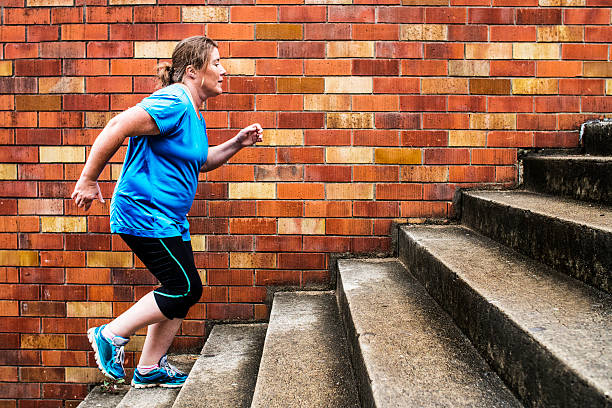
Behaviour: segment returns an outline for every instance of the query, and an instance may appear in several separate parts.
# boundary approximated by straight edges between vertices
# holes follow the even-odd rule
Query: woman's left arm
[[[222,144],[209,149],[207,160],[200,170],[202,172],[207,172],[215,169],[223,164],[244,147],[251,146],[262,141],[263,130],[259,123],[255,123],[239,131],[237,135]]]

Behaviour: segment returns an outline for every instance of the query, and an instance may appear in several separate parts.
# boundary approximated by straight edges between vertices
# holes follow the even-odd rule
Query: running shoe
[[[107,325],[101,325],[103,326],[90,328],[87,333],[89,341],[91,344],[95,353],[95,359],[99,368],[104,375],[114,380],[122,380],[125,376],[125,372],[123,365],[125,356],[124,351],[124,346],[116,344],[117,341],[114,342],[108,339],[102,334],[102,330]],[[125,343],[128,340],[116,335],[118,341]]]
[[[158,367],[146,374],[141,374],[138,369],[135,370],[131,385],[136,388],[146,388],[158,386],[166,388],[175,388],[182,387],[188,376],[168,363],[166,354],[159,360]]]

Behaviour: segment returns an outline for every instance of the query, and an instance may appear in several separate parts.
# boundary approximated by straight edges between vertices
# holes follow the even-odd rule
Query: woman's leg
[[[116,335],[126,338],[128,338],[138,330],[146,326],[168,320],[160,310],[154,297],[154,292],[149,292],[136,303],[122,314],[108,324],[108,328]]]
[[[155,323],[148,326],[147,334],[138,364],[140,366],[148,366],[156,364],[160,361],[161,357],[166,354],[183,320],[184,319],[177,318],[170,320],[166,320]]]

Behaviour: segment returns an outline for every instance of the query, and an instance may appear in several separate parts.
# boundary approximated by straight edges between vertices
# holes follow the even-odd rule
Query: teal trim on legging
[[[164,247],[179,266],[181,269],[187,281],[188,285],[187,291],[185,294],[181,295],[172,295],[159,292],[155,291],[154,292],[160,295],[167,297],[175,298],[184,297],[188,295],[190,291],[190,281],[184,269],[180,263],[173,255],[167,247],[163,242],[162,239],[158,239]]]

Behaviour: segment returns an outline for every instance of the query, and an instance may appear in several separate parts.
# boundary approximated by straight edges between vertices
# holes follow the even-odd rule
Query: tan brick
[[[234,252],[230,254],[230,268],[246,269],[261,268],[272,268],[276,267],[276,254],[268,253],[246,253]]]
[[[21,342],[20,344],[22,349],[65,349],[66,347],[65,335],[61,334],[21,334]]]
[[[367,183],[328,183],[326,186],[326,200],[366,200],[374,198],[374,185]]]
[[[538,60],[555,59],[560,59],[560,48],[559,44],[528,43],[513,43],[513,59],[534,59]]]
[[[382,164],[422,164],[422,153],[421,149],[401,148],[375,148],[375,163]]]
[[[352,4],[354,0],[305,0],[304,4],[322,4],[320,5],[327,4]],[[276,0],[268,0],[267,2],[272,3],[270,4],[275,4]]]
[[[359,93],[372,93],[373,89],[373,81],[372,77],[327,77],[325,80],[325,93],[340,93],[344,94]]]
[[[326,150],[326,163],[372,163],[372,148],[366,147],[328,147]]]
[[[41,77],[39,80],[39,94],[58,93],[85,93],[85,82],[83,77]]]
[[[401,4],[405,6],[422,6],[426,5],[437,6],[447,6],[449,1],[445,0],[402,0]]]
[[[224,59],[222,62],[223,66],[227,71],[231,75],[255,75],[255,60],[249,59]]]
[[[20,311],[19,310],[19,301],[11,300],[0,300],[0,316],[19,316]]]
[[[470,114],[470,129],[516,129],[516,114]]]
[[[191,235],[191,243],[193,251],[206,251],[206,236],[204,235]]]
[[[304,110],[325,111],[351,111],[351,95],[305,95],[304,100]]]
[[[150,4],[156,4],[156,0],[109,0],[109,5],[125,5]]]
[[[66,309],[67,317],[112,317],[112,302],[67,302]]]
[[[182,16],[183,22],[229,22],[229,12],[227,7],[194,6],[184,6],[182,9]]]
[[[583,42],[583,35],[584,27],[580,26],[539,26],[537,29],[537,42]]]
[[[586,6],[586,0],[539,0],[539,6],[544,7],[582,7]]]
[[[446,25],[436,24],[405,24],[400,26],[400,40],[405,41],[444,41],[448,40],[448,28]]]
[[[131,252],[114,252],[96,251],[87,252],[87,266],[92,267],[129,268],[133,266],[133,256]]]
[[[466,59],[478,59],[482,60],[501,59],[511,59],[513,54],[512,43],[467,43],[465,51]]]
[[[584,71],[583,75],[586,77],[597,77],[608,78],[612,77],[612,62],[603,62],[585,61],[583,67],[583,71]]]
[[[18,200],[18,214],[32,214],[47,215],[64,214],[64,200],[60,198],[56,199],[50,199],[37,198],[33,199],[22,199]]]
[[[512,94],[558,94],[558,80],[553,78],[548,79],[538,78],[512,78]]]
[[[125,351],[140,352],[142,349],[146,336],[140,335],[134,335],[130,337],[130,341],[125,347]]]
[[[612,95],[612,79],[607,79],[606,82],[606,95]]]
[[[327,58],[375,58],[375,42],[371,41],[332,41],[327,43]]]
[[[12,76],[13,72],[12,63],[12,61],[8,60],[10,61],[0,61],[0,76]]]
[[[85,161],[85,147],[77,146],[39,146],[39,157],[41,163],[81,163]]]
[[[325,86],[325,78],[313,78],[305,77],[301,78],[289,77],[279,77],[277,80],[277,89],[278,93],[292,93],[296,94],[311,93],[323,93]]]
[[[17,165],[15,164],[0,164],[0,180],[16,180],[17,178]]]
[[[468,78],[423,78],[421,81],[421,94],[468,94],[469,81]]]
[[[96,127],[101,128],[105,126],[112,118],[121,112],[86,112],[85,118],[85,122],[87,127],[96,128]]]
[[[374,128],[374,113],[327,113],[327,128]]]
[[[65,367],[65,382],[70,383],[97,383],[101,382],[105,380],[104,376],[98,368],[94,367]]]
[[[29,7],[47,7],[52,6],[50,7],[57,6],[73,6],[74,4],[74,0],[27,0],[26,2],[26,6]]]
[[[172,53],[177,43],[178,42],[172,41],[156,41],[146,42],[136,41],[134,44],[134,58],[172,58]]]
[[[111,180],[115,181],[118,180],[122,170],[122,164],[111,164]]]
[[[486,132],[482,131],[455,130],[450,130],[449,133],[449,146],[486,146]]]
[[[37,251],[0,250],[0,266],[39,266],[39,255]]]
[[[302,25],[298,24],[258,24],[256,27],[256,40],[300,40],[303,38]]]
[[[419,165],[417,166],[402,166],[400,180],[403,182],[447,182],[449,177],[448,172],[448,166],[423,166]]]
[[[17,111],[60,111],[62,107],[62,95],[16,95],[15,105]]]
[[[278,234],[313,235],[325,235],[325,219],[319,218],[278,218]]]
[[[244,183],[229,183],[229,199],[276,199],[276,183],[250,183],[246,182]]]
[[[488,76],[490,72],[490,65],[489,61],[475,60],[449,60],[449,76],[464,76],[468,77],[481,76]]]
[[[64,233],[73,232],[86,232],[86,217],[68,216],[63,216],[59,217],[53,216],[41,216],[41,232],[60,232]]]
[[[303,131],[299,129],[271,129],[269,130],[265,130],[263,136],[263,140],[259,145],[276,146],[287,146],[304,145],[304,140]]]

